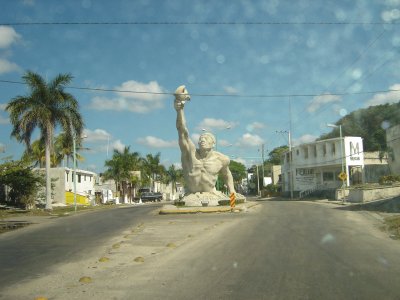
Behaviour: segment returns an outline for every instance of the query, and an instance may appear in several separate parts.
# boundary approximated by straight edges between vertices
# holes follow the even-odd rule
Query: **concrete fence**
[[[363,203],[381,199],[391,198],[396,197],[400,195],[400,186],[380,186],[372,188],[354,189],[349,189],[349,192],[347,201],[354,203]]]

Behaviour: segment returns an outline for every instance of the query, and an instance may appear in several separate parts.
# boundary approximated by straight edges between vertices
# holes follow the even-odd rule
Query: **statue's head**
[[[185,86],[186,85],[182,85],[178,87],[174,93],[175,99],[178,101],[185,103],[185,102],[190,100],[190,94],[189,96],[188,91]]]
[[[207,132],[200,135],[198,143],[200,149],[211,149],[215,146],[216,142],[215,136],[211,133]]]

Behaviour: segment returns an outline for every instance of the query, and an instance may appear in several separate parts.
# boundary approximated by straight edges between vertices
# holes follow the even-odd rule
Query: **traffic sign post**
[[[345,172],[341,172],[338,176],[338,178],[342,180],[342,204],[344,204],[345,200],[345,182],[347,179],[347,174]]]
[[[347,178],[347,174],[345,172],[341,172],[338,176],[338,178],[342,180],[343,181],[345,181]]]
[[[233,208],[235,207],[235,193],[231,193],[230,196],[230,207]]]

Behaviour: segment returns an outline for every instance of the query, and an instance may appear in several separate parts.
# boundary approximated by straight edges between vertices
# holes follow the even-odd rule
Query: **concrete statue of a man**
[[[208,132],[202,134],[198,140],[198,149],[190,139],[185,117],[184,110],[185,103],[191,99],[185,86],[179,86],[174,93],[175,97],[174,106],[177,113],[176,125],[178,133],[180,150],[181,150],[181,160],[185,184],[186,194],[184,198],[185,204],[192,206],[202,205],[202,202],[208,202],[210,206],[218,205],[218,201],[229,199],[228,196],[216,190],[215,186],[219,173],[223,177],[229,193],[235,193],[232,174],[229,168],[230,159],[225,155],[213,150],[216,142],[214,135]]]

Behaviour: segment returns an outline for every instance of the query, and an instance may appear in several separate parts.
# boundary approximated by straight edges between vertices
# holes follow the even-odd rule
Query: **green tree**
[[[175,165],[171,165],[166,171],[166,182],[167,184],[171,182],[172,184],[172,192],[174,196],[176,192],[176,183],[178,182],[182,182],[183,178],[183,173],[182,169],[176,169]]]
[[[130,152],[130,147],[126,147],[121,151],[116,150],[118,149],[114,149],[112,159],[105,162],[105,165],[107,168],[103,175],[105,179],[111,179],[115,181],[116,187],[120,194],[122,198],[124,197],[127,192],[128,186],[127,184],[133,182],[131,181],[136,181],[132,176],[131,172],[139,169],[140,165],[140,156],[138,152]]]
[[[284,145],[279,147],[278,147],[269,152],[267,162],[273,165],[281,165],[282,161],[282,154],[287,151],[289,150],[288,146]]]
[[[232,160],[231,159],[229,166],[230,171],[231,171],[236,191],[239,191],[239,187],[241,186],[242,179],[246,178],[247,174],[246,167],[242,163]]]
[[[142,164],[144,172],[149,176],[151,180],[150,181],[153,186],[155,180],[161,179],[162,174],[164,173],[165,169],[160,163],[160,153],[155,154],[157,155],[147,154],[145,158],[142,159]]]
[[[35,129],[39,129],[41,137],[45,143],[46,190],[46,210],[52,210],[51,193],[50,165],[51,157],[52,143],[55,130],[58,125],[62,126],[63,131],[70,135],[80,136],[83,128],[83,121],[79,111],[79,106],[77,101],[73,96],[65,91],[65,87],[71,82],[72,78],[71,74],[60,74],[47,83],[40,75],[30,71],[24,74],[22,78],[29,88],[29,94],[24,96],[18,96],[14,98],[7,104],[6,109],[10,115],[10,120],[13,127],[11,135],[21,142],[25,143],[26,147],[30,149],[30,142],[32,134]]]
[[[70,160],[73,161],[73,140],[72,136],[62,131],[55,139],[54,146],[54,153],[53,153],[55,165],[60,165],[63,160],[67,159],[66,166],[70,166]],[[82,145],[82,139],[80,136],[76,138],[76,160],[81,162],[84,161],[84,157],[78,153]]]
[[[357,110],[345,116],[335,123],[337,125],[342,125],[342,136],[359,136],[363,138],[363,145],[364,151],[387,151],[386,134],[385,129],[388,127],[400,124],[400,103],[395,103],[393,104],[389,104],[379,105]],[[332,138],[339,137],[339,128],[335,128],[330,133],[322,135],[318,138],[321,140]]]
[[[34,167],[38,167],[41,168],[45,167],[45,149],[44,140],[42,139],[38,139],[31,143],[30,147],[26,149],[25,150],[22,156],[22,160],[33,165]]]
[[[9,186],[9,191],[8,195],[11,203],[8,203],[17,206],[25,206],[25,208],[29,208],[34,206],[37,193],[40,187],[44,185],[44,180],[42,176],[38,173],[32,171],[32,167],[28,166],[26,162],[20,161],[8,161],[0,165],[0,186]]]

